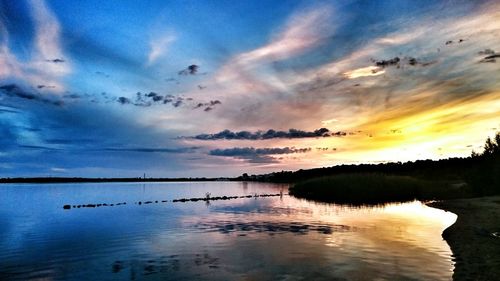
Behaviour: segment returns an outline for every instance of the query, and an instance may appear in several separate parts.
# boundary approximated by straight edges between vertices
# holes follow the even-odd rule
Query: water
[[[0,185],[0,280],[450,280],[453,268],[450,248],[441,237],[441,232],[455,221],[455,215],[414,202],[362,208],[310,202],[287,196],[249,198],[203,202],[170,202],[178,198],[204,197],[207,191],[213,196],[287,193],[287,185],[230,182],[185,183],[101,183],[33,185]],[[119,203],[127,201],[127,205],[63,210],[63,204]],[[160,202],[144,205],[134,203],[156,200]]]

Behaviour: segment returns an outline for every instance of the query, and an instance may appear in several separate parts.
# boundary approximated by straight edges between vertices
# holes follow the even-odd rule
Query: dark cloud
[[[494,63],[496,62],[496,58],[500,58],[500,54],[493,54],[488,56],[487,56],[480,60],[480,63]]]
[[[39,94],[35,94],[25,90],[16,84],[8,84],[0,86],[0,91],[10,97],[15,97],[28,100],[37,101],[41,102],[58,106],[62,106],[63,102],[60,100],[54,100],[48,99],[44,97]]]
[[[110,77],[110,75],[104,72],[100,71],[96,71],[95,74],[98,75],[108,78]]]
[[[64,145],[70,145],[77,144],[75,145],[87,144],[91,144],[96,140],[87,138],[76,139],[72,139],[60,138],[58,139],[45,139],[45,143],[49,144]]]
[[[57,59],[47,59],[46,62],[57,63],[64,63],[65,61],[66,60],[59,58],[55,58]]]
[[[130,99],[129,99],[125,97],[119,97],[117,101],[121,104],[129,104],[131,103]]]
[[[450,45],[455,43],[455,41],[453,40],[449,40],[445,42],[445,45]],[[461,43],[467,40],[465,39],[460,38],[460,40],[459,38],[456,42],[460,44]]]
[[[66,94],[62,97],[72,99],[77,99],[81,98],[81,96],[77,94],[73,93],[70,93]]]
[[[277,163],[279,160],[270,155],[281,155],[286,154],[305,153],[309,152],[313,149],[309,148],[297,148],[293,147],[273,148],[264,148],[244,147],[240,148],[236,146],[235,148],[223,149],[217,149],[209,151],[209,155],[227,157],[229,157],[246,160],[251,163]]]
[[[131,105],[145,107],[149,107],[155,105],[163,105],[170,104],[174,107],[178,107],[185,106],[191,107],[195,109],[202,108],[206,111],[210,111],[213,110],[215,105],[221,104],[220,100],[212,100],[208,102],[198,103],[193,107],[193,99],[174,95],[170,94],[162,95],[155,92],[143,93],[137,92],[134,100],[122,96],[117,98],[116,97],[102,96],[107,101],[115,101],[123,105]]]
[[[287,131],[278,131],[271,129],[265,131],[261,131],[253,132],[245,131],[233,132],[229,130],[225,130],[215,134],[201,134],[190,138],[201,140],[219,140],[223,139],[232,140],[261,140],[279,138],[306,138],[321,137],[346,136],[348,133],[340,131],[336,132],[331,132],[326,128],[321,128],[314,131],[305,131],[294,129],[290,129]]]
[[[112,148],[108,147],[101,150],[105,151],[120,152],[131,152],[152,153],[189,153],[194,151],[195,150],[199,149],[199,147],[195,147],[173,148],[157,148],[145,147],[123,148]]]
[[[400,60],[400,58],[398,57],[394,57],[394,58],[387,60],[383,60],[375,61],[375,65],[381,67],[386,67],[388,66],[395,65],[399,64]]]
[[[154,102],[158,102],[163,100],[164,98],[163,96],[158,94],[154,92],[150,92],[150,93],[145,95],[146,97],[151,98],[152,101]]]
[[[244,147],[240,148],[236,146],[235,148],[223,149],[216,149],[209,152],[210,155],[219,156],[227,156],[231,157],[238,156],[261,155],[271,155],[286,154],[301,153],[305,153],[311,151],[311,148],[298,148],[293,147],[273,148],[264,148]]]
[[[9,109],[0,108],[0,113],[20,113],[20,111]]]
[[[190,65],[186,68],[178,72],[178,75],[185,75],[183,76],[190,75],[194,75],[198,73],[199,67],[198,65],[192,64],[194,65]]]
[[[55,88],[55,86],[47,85],[37,85],[37,89],[49,88],[53,89],[51,88]]]
[[[215,105],[218,105],[222,103],[218,100],[211,100],[210,102],[204,103],[198,103],[195,107],[194,105],[194,109],[196,109],[204,107],[204,111],[207,112],[213,110]]]
[[[182,103],[183,102],[182,99],[179,99],[177,100],[171,104],[175,107],[179,107]]]
[[[491,49],[488,48],[484,50],[478,52],[479,55],[491,55],[495,54],[495,51]]]
[[[414,57],[403,57],[405,58],[394,57],[394,58],[386,60],[376,60],[372,59],[372,63],[373,61],[375,65],[376,66],[384,68],[392,66],[397,66],[398,68],[404,65],[416,66],[419,65],[424,66],[428,66],[433,64],[437,62],[435,61],[431,61],[423,62]],[[374,69],[373,73],[379,72],[375,70]]]
[[[58,150],[58,149],[51,147],[36,145],[18,145],[19,148],[31,149],[38,150],[45,150],[54,151]]]

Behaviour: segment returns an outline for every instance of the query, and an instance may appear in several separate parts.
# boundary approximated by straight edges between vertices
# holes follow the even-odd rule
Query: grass
[[[422,200],[445,199],[464,197],[464,188],[459,184],[455,184],[448,181],[431,181],[407,176],[403,176],[379,174],[343,174],[334,176],[322,177],[304,181],[293,185],[290,189],[290,194],[296,197],[326,202],[338,203],[361,204],[376,204],[390,202],[399,202],[410,201],[415,199]]]

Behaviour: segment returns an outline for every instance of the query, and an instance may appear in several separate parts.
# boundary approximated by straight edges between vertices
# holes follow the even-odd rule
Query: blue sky
[[[139,176],[145,172],[152,176],[234,176],[245,172],[256,173],[364,162],[371,163],[466,156],[473,150],[480,150],[485,138],[499,129],[500,97],[497,57],[500,40],[499,5],[494,1],[122,1],[34,1],[0,1],[0,176]]]

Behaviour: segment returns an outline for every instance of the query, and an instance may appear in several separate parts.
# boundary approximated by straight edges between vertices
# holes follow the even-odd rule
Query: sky
[[[406,1],[402,0],[358,1],[265,1],[130,1],[0,0],[0,177],[39,176],[132,177],[145,175],[153,177],[222,177],[348,164],[375,163],[469,156],[472,151],[481,151],[485,139],[500,130],[500,1]]]

